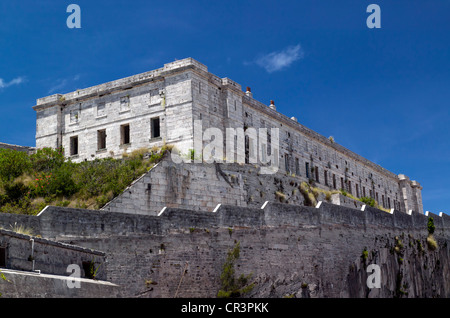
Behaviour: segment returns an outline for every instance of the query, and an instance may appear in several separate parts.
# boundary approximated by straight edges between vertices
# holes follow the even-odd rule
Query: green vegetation
[[[364,249],[361,256],[364,262],[366,262],[366,261],[368,258],[369,253],[365,247]]]
[[[434,220],[433,217],[428,217],[427,227],[428,231],[428,232],[431,236],[434,232],[435,230]]]
[[[427,227],[428,231],[428,236],[426,241],[427,241],[428,248],[432,251],[436,250],[438,247],[437,241],[434,239],[433,234],[435,230],[434,220],[432,217],[428,217]]]
[[[250,279],[251,275],[240,275],[237,279],[235,276],[235,263],[240,256],[240,244],[241,243],[237,242],[232,250],[228,251],[227,257],[225,262],[223,268],[220,278],[221,288],[218,293],[217,297],[222,298],[239,297],[249,292],[254,288],[254,284],[248,284],[248,280]]]
[[[359,200],[367,205],[372,206],[370,207],[375,207],[375,200],[373,198],[369,197],[363,197],[359,199]]]
[[[29,155],[23,152],[6,149],[0,149],[0,212],[35,215],[47,205],[65,206],[78,208],[97,209],[101,207],[119,194],[137,178],[152,168],[172,147],[164,146],[159,149],[139,149],[121,159],[99,159],[78,163],[74,163],[64,157],[63,149],[54,150],[49,148],[39,149],[33,154]]]

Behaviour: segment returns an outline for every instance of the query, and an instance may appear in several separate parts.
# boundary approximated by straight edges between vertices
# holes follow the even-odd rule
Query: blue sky
[[[450,141],[450,53],[450,0],[416,1],[391,0],[259,1],[85,1],[19,1],[0,2],[0,142],[34,146],[35,114],[32,108],[38,98],[57,93],[64,93],[154,69],[176,59],[192,57],[207,65],[211,72],[221,77],[229,77],[244,87],[251,86],[254,98],[268,104],[273,99],[279,111],[290,117],[295,116],[304,125],[327,137],[332,135],[338,143],[396,173],[403,173],[423,186],[424,209],[433,212],[450,212]],[[70,29],[66,27],[67,7],[72,2],[81,7],[81,29]],[[381,29],[368,29],[366,7],[373,2],[381,7]]]

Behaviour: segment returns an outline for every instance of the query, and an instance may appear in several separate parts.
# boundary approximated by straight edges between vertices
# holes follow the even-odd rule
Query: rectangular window
[[[150,105],[160,103],[160,100],[159,89],[152,89],[149,94],[150,96]]]
[[[291,173],[290,166],[289,156],[286,153],[285,158],[285,171],[290,174]]]
[[[97,150],[101,150],[106,149],[106,130],[104,129],[102,130],[98,130],[97,133]]]
[[[337,188],[336,181],[336,176],[337,175],[333,174],[333,188],[336,189]]]
[[[70,123],[77,123],[79,120],[80,115],[80,111],[78,110],[74,110],[70,111]]]
[[[130,128],[129,124],[125,124],[120,126],[121,140],[120,144],[123,145],[129,144],[130,142]]]
[[[366,190],[364,185],[363,188],[363,197],[366,197]]]
[[[296,175],[300,175],[299,159],[297,158],[295,158],[295,167]]]
[[[378,192],[376,192],[376,201],[378,205],[379,203],[379,199]]]
[[[6,266],[6,258],[7,260],[6,253],[6,247],[2,246],[0,246],[0,267],[1,267],[5,268]]]
[[[129,102],[129,95],[125,95],[127,96],[122,96],[120,99],[120,111],[125,111],[129,110],[130,103]]]
[[[348,191],[351,195],[352,193],[352,185],[350,179],[348,182]]]
[[[389,196],[387,202],[388,200],[388,208],[391,209],[391,204]]]
[[[319,183],[320,182],[319,179],[319,169],[316,165],[315,170],[315,177],[317,182]]]
[[[382,205],[385,209],[386,206],[385,205],[385,198],[383,194],[382,197]]]
[[[327,187],[328,185],[328,177],[327,170],[324,170],[324,182]]]
[[[78,136],[74,136],[70,138],[70,155],[73,156],[78,155]]]
[[[344,183],[344,180],[342,176],[340,179],[341,179],[341,189],[345,190],[343,189],[345,189]]]
[[[151,121],[151,138],[157,138],[161,136],[160,133],[160,118],[158,117],[156,118],[152,118]]]
[[[356,192],[356,197],[359,198],[359,185],[357,184],[355,184]]]
[[[106,115],[106,107],[104,102],[102,102],[97,105],[97,117],[100,117]]]
[[[306,173],[306,177],[309,179],[310,177],[309,164],[307,161],[305,164]]]

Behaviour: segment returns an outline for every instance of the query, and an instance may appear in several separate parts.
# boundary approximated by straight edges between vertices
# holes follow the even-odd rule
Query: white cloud
[[[68,86],[72,85],[72,84],[80,79],[80,74],[76,74],[76,75],[70,78],[59,79],[55,81],[54,85],[49,89],[48,93],[51,94],[57,91],[60,91]]]
[[[1,77],[0,80],[0,89],[10,87],[8,86],[18,85],[26,81],[24,77],[18,77],[8,82],[5,82]]]
[[[290,66],[294,62],[304,57],[304,53],[301,48],[300,44],[299,44],[295,46],[289,46],[283,50],[270,53],[260,57],[255,60],[256,64],[262,67],[268,72],[270,73],[281,70]]]

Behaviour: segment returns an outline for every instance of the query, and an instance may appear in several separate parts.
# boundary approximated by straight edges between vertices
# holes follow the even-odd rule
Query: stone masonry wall
[[[81,270],[81,277],[87,277],[82,263],[94,262],[96,267],[102,264],[102,268],[97,272],[97,279],[105,279],[107,270],[105,254],[101,252],[80,247],[56,242],[17,233],[7,230],[0,230],[0,247],[6,248],[6,268],[15,270],[26,271],[30,271],[34,270],[43,273],[65,276],[68,276],[67,267],[71,264],[75,264],[79,266]]]
[[[120,195],[104,206],[101,210],[137,214],[156,215],[165,207],[169,207],[193,210],[204,210],[213,211],[218,204],[234,205],[244,207],[261,207],[266,201],[305,205],[305,197],[301,190],[301,183],[305,182],[309,184],[310,180],[301,176],[288,174],[283,171],[273,174],[261,174],[259,165],[241,164],[216,163],[212,164],[182,163],[174,163],[168,155],[147,173],[137,180]],[[311,182],[318,188],[316,195],[318,200],[331,202],[332,197],[327,197],[326,193],[331,194],[334,190],[319,183]],[[335,204],[361,208],[363,203],[346,197],[334,195]]]
[[[450,292],[448,232],[450,227],[450,218],[446,215],[439,216],[429,213],[434,219],[436,230],[434,234],[439,246],[434,252],[427,247],[427,216],[418,214],[410,215],[396,211],[392,214],[368,207],[364,211],[322,202],[318,208],[276,203],[269,203],[263,208],[246,208],[223,205],[215,212],[191,211],[168,208],[159,216],[148,216],[55,207],[49,207],[38,216],[41,236],[106,252],[108,263],[107,280],[120,286],[120,297],[215,297],[220,287],[219,278],[227,251],[240,241],[241,253],[236,266],[237,275],[251,273],[255,287],[248,296],[255,297],[281,297],[285,296],[308,297],[450,297]],[[367,290],[365,283],[367,276],[366,268],[371,262],[381,266],[382,289]],[[399,240],[403,241],[401,254],[394,252]],[[10,220],[1,214],[0,223],[5,224]],[[368,251],[368,258],[364,261],[362,255],[364,248]]]

